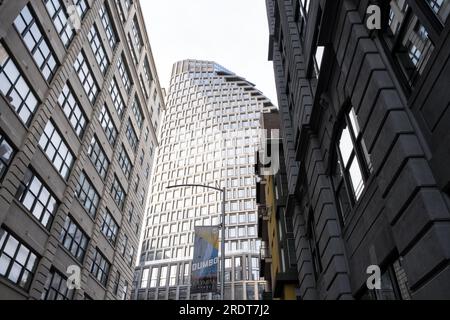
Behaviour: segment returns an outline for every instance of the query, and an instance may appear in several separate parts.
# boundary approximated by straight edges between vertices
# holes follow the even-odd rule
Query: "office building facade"
[[[164,102],[138,1],[78,0],[44,0],[30,1],[21,0],[0,2],[0,222],[0,299],[129,299],[141,224],[145,205],[153,155],[158,143],[156,131]]]
[[[133,298],[140,300],[153,300],[216,299],[221,296],[211,293],[190,295],[190,269],[193,255],[194,227],[221,224],[222,194],[213,190],[188,187],[167,189],[168,186],[183,184],[198,184],[226,188],[226,248],[225,299],[256,300],[263,291],[265,283],[259,276],[259,252],[260,242],[257,238],[257,215],[254,165],[260,126],[259,121],[260,113],[274,108],[270,101],[265,97],[249,82],[213,62],[190,60],[174,63],[167,103],[167,110],[161,130],[161,143],[158,152],[150,188],[151,197],[146,219],[139,265],[136,269]]]
[[[449,198],[450,172],[447,164],[449,159],[450,120],[448,83],[450,62],[449,22],[450,0],[411,1],[407,0],[379,1],[359,0],[266,0],[270,34],[269,58],[273,61],[276,78],[288,185],[287,214],[293,218],[300,299],[448,299],[450,295],[450,202]],[[367,281],[378,267],[381,273],[381,290],[368,286]]]

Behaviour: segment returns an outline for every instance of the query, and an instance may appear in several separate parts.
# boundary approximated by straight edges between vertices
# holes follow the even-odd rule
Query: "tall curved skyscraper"
[[[168,98],[166,114],[162,123],[161,139],[150,187],[151,197],[144,226],[140,260],[135,276],[133,299],[219,299],[219,294],[190,295],[190,268],[193,254],[194,226],[218,225],[221,221],[221,193],[213,190],[188,187],[167,190],[168,185],[191,184],[202,184],[227,189],[226,208],[226,268],[225,299],[259,299],[264,289],[265,281],[260,279],[259,264],[260,242],[257,238],[257,218],[255,179],[255,160],[260,131],[260,114],[275,108],[271,102],[249,82],[211,61],[185,60],[174,64]]]

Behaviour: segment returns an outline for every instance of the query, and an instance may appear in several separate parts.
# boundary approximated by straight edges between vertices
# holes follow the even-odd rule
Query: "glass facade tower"
[[[161,144],[158,151],[152,180],[150,186],[151,196],[144,225],[139,266],[136,268],[132,297],[139,300],[190,299],[219,299],[219,293],[190,295],[190,266],[193,254],[194,226],[218,225],[221,221],[221,193],[209,189],[186,187],[175,189],[167,189],[169,185],[190,184],[199,184],[226,188],[226,250],[225,299],[260,299],[266,283],[260,278],[259,267],[260,242],[257,238],[257,217],[255,179],[254,169],[260,130],[260,114],[275,108],[270,101],[249,82],[213,62],[190,60],[174,63],[167,104],[167,110],[161,130]]]

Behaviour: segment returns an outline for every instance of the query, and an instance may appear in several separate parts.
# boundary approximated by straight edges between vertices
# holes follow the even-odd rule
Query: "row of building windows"
[[[220,295],[211,293],[201,294],[190,294],[189,287],[185,286],[181,286],[179,287],[169,287],[168,289],[165,287],[138,290],[137,295],[137,300],[214,300],[220,299]],[[239,283],[229,284],[225,284],[224,289],[224,295],[226,300],[263,300],[263,296],[265,285],[261,282],[248,282],[244,284]]]
[[[190,263],[181,263],[181,264],[165,266],[156,266],[143,269],[140,279],[139,288],[151,288],[182,285],[186,285],[190,283]],[[255,257],[246,257],[246,267],[243,263],[244,257],[240,256],[232,258],[227,258],[225,262],[226,274],[226,281],[232,281],[231,273],[234,271],[235,274],[234,281],[259,280],[259,259]]]

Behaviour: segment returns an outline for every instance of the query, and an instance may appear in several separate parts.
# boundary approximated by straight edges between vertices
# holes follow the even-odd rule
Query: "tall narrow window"
[[[116,203],[120,210],[123,210],[126,194],[124,189],[121,185],[117,177],[115,176],[111,189],[111,193],[114,201]]]
[[[102,217],[101,230],[103,234],[108,240],[111,244],[115,245],[115,243],[117,239],[118,229],[118,225],[108,210],[105,210],[105,211]]]
[[[52,122],[53,121],[49,121],[46,126],[42,135],[39,142],[39,145],[52,163],[55,168],[61,175],[66,181],[74,163],[74,157],[72,153],[63,139],[60,133],[56,129]]]
[[[142,47],[142,38],[140,30],[138,21],[136,17],[133,20],[132,26],[132,30],[134,39],[134,43],[139,53],[141,51]]]
[[[127,42],[129,50],[132,55],[134,63],[137,65],[138,63],[138,58],[133,46],[133,42],[130,34],[127,34]]]
[[[88,154],[96,169],[102,179],[103,179],[107,176],[106,175],[109,165],[109,161],[106,155],[97,138],[94,136],[91,141],[91,143],[89,149]]]
[[[91,182],[89,181],[84,172],[81,172],[76,192],[78,198],[84,208],[89,214],[94,219],[99,203],[100,199],[99,195],[96,191]]]
[[[21,121],[27,126],[31,123],[31,118],[37,108],[38,102],[36,97],[25,80],[22,73],[18,68],[14,61],[10,57],[8,53],[0,42],[0,92],[2,93],[18,115]]]
[[[112,78],[109,89],[110,95],[119,118],[122,118],[124,111],[125,108],[123,99],[120,93],[119,88],[115,79],[116,78]]]
[[[46,186],[42,183],[41,179],[30,170],[27,169],[25,176],[18,189],[16,197],[24,206],[46,229],[50,229],[52,223],[58,207],[58,204],[56,198]]]
[[[343,128],[340,135],[336,150],[336,158],[333,181],[337,198],[344,223],[353,206],[359,199],[365,186],[365,182],[373,171],[373,168],[370,155],[367,148],[360,129],[357,116],[353,108],[346,114]]]
[[[37,267],[38,259],[36,255],[30,250],[32,249],[23,243],[17,238],[1,227],[0,232],[0,276],[10,281],[16,285],[26,290],[28,290]]]
[[[97,249],[95,253],[94,258],[92,263],[91,272],[98,281],[105,286],[106,286],[109,273],[110,269],[110,264],[100,251]]]
[[[47,11],[51,18],[54,26],[59,35],[60,38],[66,48],[68,47],[70,43],[74,36],[74,34],[71,23],[68,19],[68,15],[61,0],[44,0]]]
[[[150,66],[148,60],[148,58],[146,58],[144,62],[144,72],[145,78],[148,84],[148,85],[149,90],[151,86],[151,82],[153,81],[153,76],[151,72]],[[155,90],[155,96],[156,94],[156,88]]]
[[[139,128],[142,128],[143,122],[144,121],[142,112],[140,104],[137,96],[136,95],[133,103],[132,110]]]
[[[69,122],[79,138],[82,138],[87,125],[87,119],[84,113],[75,97],[72,90],[67,83],[66,83],[58,99],[58,102]]]
[[[119,15],[120,19],[122,22],[123,24],[126,20],[125,17],[121,3],[121,0],[115,0],[115,4]]]
[[[22,10],[15,20],[14,25],[19,33],[46,81],[50,81],[54,75],[57,67],[55,56],[48,42],[44,37],[43,33],[37,23],[34,15],[31,11],[29,5],[27,5]]]
[[[121,55],[118,60],[117,65],[121,79],[126,91],[129,93],[131,89],[131,83],[129,73],[124,61],[126,61],[123,56],[124,55]]]
[[[60,235],[59,241],[72,255],[75,258],[82,263],[86,253],[87,247],[89,241],[87,236],[85,232],[79,227],[71,217],[67,216],[65,222],[63,229]]]
[[[105,74],[106,71],[109,65],[109,60],[107,56],[102,42],[99,36],[97,28],[96,29],[95,23],[91,28],[88,34],[88,40],[95,57],[98,65],[102,73]]]
[[[132,149],[136,152],[136,151],[138,144],[138,140],[137,136],[130,119],[129,118],[127,125],[126,131],[126,135]]]
[[[131,172],[132,168],[132,164],[130,158],[127,153],[125,148],[122,144],[121,152],[120,150],[118,162],[126,178],[129,179]]]
[[[114,145],[118,134],[117,128],[115,126],[111,118],[111,116],[106,106],[107,105],[103,105],[101,111],[99,115],[99,121],[105,133],[108,140],[112,146]]]
[[[103,27],[107,36],[109,45],[113,50],[116,46],[117,42],[117,37],[116,33],[112,24],[112,20],[111,20],[109,11],[108,10],[104,4],[100,9],[99,12]]]
[[[98,86],[95,80],[92,72],[86,61],[84,53],[80,51],[74,64],[74,68],[89,100],[93,104],[98,94]]]

